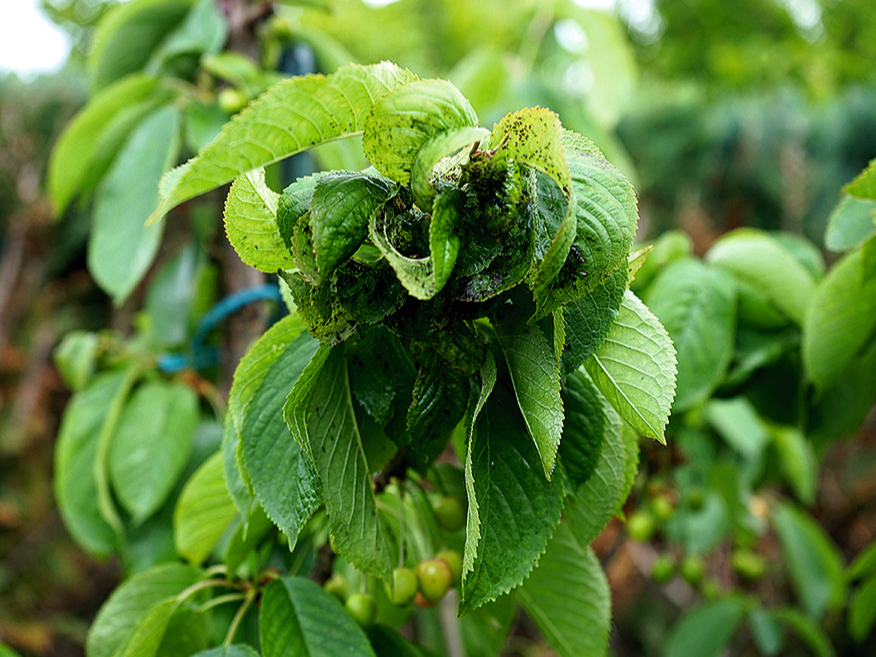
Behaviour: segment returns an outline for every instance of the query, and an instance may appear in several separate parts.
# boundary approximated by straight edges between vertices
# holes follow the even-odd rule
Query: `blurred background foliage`
[[[235,107],[215,108],[223,89],[233,89],[244,103],[280,74],[328,72],[349,61],[364,63],[390,59],[421,75],[450,78],[471,100],[484,126],[518,107],[540,105],[557,111],[567,126],[592,138],[635,183],[640,197],[640,242],[652,240],[672,229],[684,230],[691,242],[681,250],[703,256],[723,233],[744,226],[798,233],[823,248],[823,232],[842,189],[876,154],[876,19],[871,0],[622,0],[578,3],[567,0],[403,0],[381,5],[353,0],[306,0],[250,4],[258,48],[244,53],[259,65],[228,73],[233,60],[208,57],[172,70],[181,84],[194,86],[204,99],[200,121],[203,140]],[[44,182],[51,145],[95,88],[95,70],[89,62],[96,26],[115,0],[40,0],[44,13],[71,35],[71,59],[60,73],[23,80],[9,73],[0,80],[0,638],[26,656],[80,655],[89,621],[121,575],[119,564],[88,559],[68,538],[52,501],[52,444],[68,394],[52,362],[52,350],[66,331],[110,326],[129,335],[148,291],[141,285],[128,301],[115,306],[91,281],[86,254],[91,217],[88,203],[75,204],[54,221]],[[701,593],[677,580],[668,590],[646,576],[655,549],[624,542],[622,526],[615,521],[597,542],[597,550],[609,567],[621,640],[618,654],[662,654],[668,630],[684,610],[697,606]],[[820,456],[817,492],[806,503],[848,562],[875,537],[876,429],[872,412],[853,440],[836,443]],[[669,472],[699,447],[696,418],[686,417],[679,449],[647,449],[637,495],[643,501],[690,490],[689,482],[666,479]],[[788,582],[733,582],[729,543],[708,558],[718,582],[778,602]],[[319,151],[316,162],[298,160],[298,171],[353,161],[342,143]],[[541,655],[524,620],[507,647],[507,654]],[[165,237],[177,246],[194,234],[209,242],[215,234],[195,217],[190,226]],[[781,555],[775,537],[767,537],[758,552],[774,559]],[[153,272],[171,261],[180,248],[161,248]],[[873,655],[873,637],[842,654]],[[737,641],[732,654],[761,654]],[[242,3],[216,0],[226,14]],[[783,654],[811,654],[793,644]],[[826,626],[835,631],[841,620],[827,616]],[[199,146],[190,133],[187,155]]]

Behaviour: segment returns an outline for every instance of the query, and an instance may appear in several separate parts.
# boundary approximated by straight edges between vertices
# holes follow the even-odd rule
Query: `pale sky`
[[[25,75],[57,70],[62,66],[68,54],[70,46],[67,35],[47,19],[37,8],[37,0],[0,0],[0,74],[13,70]]]

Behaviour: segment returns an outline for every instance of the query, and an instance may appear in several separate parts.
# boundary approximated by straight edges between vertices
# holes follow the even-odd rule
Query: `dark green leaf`
[[[562,390],[562,398],[565,411],[565,420],[559,450],[561,462],[569,479],[569,483],[576,487],[587,482],[595,471],[606,435],[609,429],[609,420],[605,400],[600,394],[591,380],[583,370],[577,370],[568,376]]]
[[[390,181],[360,173],[344,172],[334,172],[319,179],[313,191],[310,222],[316,263],[320,275],[325,278],[339,265],[356,251],[368,235],[368,220],[386,200],[392,189]]]
[[[785,642],[784,628],[781,619],[762,607],[756,607],[749,616],[749,622],[755,642],[762,653],[768,657],[777,655]]]
[[[818,624],[799,610],[789,607],[784,607],[772,611],[773,615],[782,620],[801,640],[807,646],[819,657],[833,657],[835,652],[829,638]]]
[[[321,486],[311,463],[284,423],[283,408],[287,397],[316,351],[318,344],[291,319],[267,332],[253,349],[254,359],[244,359],[246,369],[235,374],[235,386],[239,386],[241,397],[252,396],[245,409],[240,424],[240,455],[247,479],[271,520],[287,535],[290,545],[294,545],[305,523],[322,501]]]
[[[724,599],[704,604],[685,615],[673,629],[669,637],[665,653],[666,657],[717,657],[724,651],[743,619],[747,606],[744,600],[734,597],[729,597]],[[707,627],[709,631],[702,631]]]
[[[259,615],[259,633],[263,657],[337,657],[344,654],[353,657],[376,657],[363,631],[343,608],[336,598],[311,581],[303,578],[285,578],[269,585],[263,594]]]
[[[476,608],[501,596],[520,584],[529,574],[544,551],[562,512],[563,487],[560,482],[551,483],[545,479],[536,448],[529,437],[512,392],[505,381],[499,381],[486,402],[485,411],[477,420],[470,442],[473,498],[469,498],[469,509],[476,503],[481,536],[471,572],[463,576],[460,610],[464,612]]]
[[[876,577],[871,577],[860,585],[850,598],[848,625],[851,636],[859,643],[864,641],[876,623]]]

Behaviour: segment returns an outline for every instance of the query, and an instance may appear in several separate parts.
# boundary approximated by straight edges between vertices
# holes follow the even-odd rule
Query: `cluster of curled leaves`
[[[166,176],[156,218],[176,204],[234,178],[224,212],[227,235],[244,261],[263,271],[280,273],[297,311],[270,329],[240,363],[232,390],[224,450],[229,488],[244,518],[258,504],[294,544],[309,517],[324,504],[334,550],[363,572],[388,580],[399,542],[378,501],[381,481],[412,469],[424,474],[451,443],[462,467],[467,504],[460,611],[475,609],[521,585],[554,539],[563,550],[573,545],[584,565],[589,543],[627,496],[636,469],[636,433],[662,439],[674,388],[675,362],[671,342],[657,320],[627,287],[641,258],[629,255],[638,216],[633,188],[586,138],[563,129],[558,117],[547,109],[526,109],[506,116],[490,130],[478,126],[472,106],[451,83],[421,79],[388,63],[369,67],[349,66],[332,75],[292,79],[274,87],[239,115],[195,158]],[[371,167],[364,171],[330,171],[299,179],[278,195],[265,184],[264,165],[339,137],[358,136]]]

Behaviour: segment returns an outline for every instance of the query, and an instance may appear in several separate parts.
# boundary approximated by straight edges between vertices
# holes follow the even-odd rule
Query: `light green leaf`
[[[274,273],[279,269],[291,269],[297,267],[291,252],[281,236],[277,223],[277,211],[279,195],[266,186],[264,169],[259,168],[242,175],[235,179],[226,199],[224,215],[224,224],[228,239],[243,262],[258,270],[268,273]]]
[[[106,468],[108,449],[124,402],[138,375],[133,369],[100,374],[94,378],[88,387],[74,396],[65,413],[60,427],[55,455],[54,489],[60,512],[69,532],[84,547],[95,554],[104,555],[111,552],[122,525],[112,505]]]
[[[685,615],[673,629],[668,639],[665,651],[665,657],[717,657],[724,651],[743,619],[746,612],[746,601],[736,597],[729,597],[724,599],[704,604]]]
[[[167,33],[160,46],[153,54],[147,66],[151,70],[168,70],[173,72],[176,58],[188,55],[193,59],[203,54],[217,53],[228,40],[228,24],[224,15],[214,0],[195,0],[194,4],[182,22],[171,32]]]
[[[769,439],[768,427],[761,419],[752,403],[745,397],[740,396],[729,399],[716,399],[709,401],[705,408],[705,418],[712,427],[725,441],[732,448],[747,459],[752,460],[759,458]]]
[[[728,271],[739,280],[752,286],[777,308],[798,324],[802,322],[815,287],[815,281],[812,275],[794,256],[790,251],[767,233],[754,229],[738,229],[727,234],[717,241],[706,255],[706,261]]]
[[[321,487],[311,462],[304,454],[283,420],[283,409],[287,397],[316,351],[319,344],[304,331],[297,320],[287,319],[279,323],[264,335],[243,360],[235,376],[234,390],[240,391],[231,397],[241,400],[231,407],[233,413],[248,396],[248,401],[240,416],[240,460],[246,478],[271,519],[287,536],[293,547],[304,525],[321,502]]]
[[[435,167],[442,158],[453,156],[463,148],[479,142],[490,134],[487,129],[467,126],[440,132],[421,146],[412,165],[411,176],[411,187],[416,201],[420,208],[425,209],[432,207],[435,194],[435,190],[430,180]]]
[[[334,172],[319,179],[313,192],[310,221],[316,262],[320,277],[326,277],[338,266],[356,251],[368,235],[369,220],[389,196],[393,186],[390,182],[375,176],[352,172]]]
[[[75,116],[56,143],[49,162],[47,177],[47,186],[56,216],[60,215],[77,192],[89,192],[107,171],[116,155],[133,129],[141,123],[142,119],[171,98],[174,94],[163,86],[157,77],[136,75],[125,78],[100,92]]]
[[[190,566],[175,563],[161,565],[133,576],[115,590],[101,608],[89,631],[86,646],[87,657],[113,657],[124,649],[138,625],[147,616],[151,609],[165,600],[172,598],[193,584],[202,579],[202,570]]]
[[[174,541],[178,554],[192,563],[199,564],[204,562],[237,514],[237,509],[226,485],[224,471],[223,456],[221,452],[217,452],[200,466],[183,488],[174,510]]]
[[[233,645],[214,648],[198,653],[192,657],[260,657],[259,653],[249,646],[245,644],[233,644]]]
[[[844,371],[867,342],[876,325],[876,278],[866,279],[862,274],[862,250],[856,250],[842,258],[819,284],[815,290],[803,323],[802,346],[803,362],[809,377],[820,388],[825,389],[840,379]]]
[[[707,399],[723,380],[734,354],[737,298],[734,279],[721,269],[708,267],[698,260],[686,259],[671,264],[658,275],[649,289],[645,302],[668,332],[677,352],[678,372],[674,411],[681,412]]]
[[[205,617],[173,597],[161,602],[152,608],[149,612],[138,624],[120,657],[186,657],[205,648],[208,643],[208,630]]]
[[[811,505],[815,502],[818,470],[814,453],[811,445],[801,431],[795,427],[777,426],[770,430],[781,470],[785,478],[790,484],[799,500],[806,505]]]
[[[611,622],[611,596],[607,580],[598,559],[591,549],[579,543],[565,525],[559,525],[536,569],[517,592],[516,596],[560,657],[598,657],[606,654]]]
[[[860,246],[876,232],[876,200],[867,200],[851,197],[844,197],[836,207],[830,217],[825,235],[825,245],[832,251],[843,252]]]
[[[770,657],[778,654],[782,648],[785,640],[784,627],[780,619],[772,613],[762,607],[755,607],[749,616],[749,623],[755,642],[760,650],[765,656]]]
[[[844,187],[843,191],[847,194],[851,196],[863,199],[876,200],[876,158],[869,163],[867,168],[850,183]]]
[[[495,358],[489,351],[480,372],[480,389],[477,401],[466,423],[467,446],[464,467],[464,478],[468,502],[467,507],[466,534],[463,557],[462,577],[464,581],[473,568],[481,538],[481,527],[479,509],[473,474],[473,439],[477,422],[482,411],[495,385],[497,378],[497,370]]]
[[[349,65],[328,76],[315,75],[291,78],[275,85],[231,120],[218,136],[194,158],[182,166],[168,173],[162,181],[160,204],[149,221],[156,221],[178,204],[230,181],[242,174],[331,140],[360,133],[375,102],[391,90],[416,79],[413,74],[389,63],[367,66]]]
[[[175,108],[167,107],[154,113],[135,130],[122,148],[96,194],[93,223],[88,244],[88,268],[98,285],[112,296],[117,305],[124,301],[146,273],[157,252],[162,236],[161,228],[146,228],[145,222],[158,199],[158,183],[163,173],[175,162],[179,148],[180,111]]]
[[[109,456],[109,471],[112,485],[121,505],[132,515],[135,525],[140,523],[157,511],[174,488],[188,461],[199,416],[198,395],[188,386],[156,380],[144,384],[136,390],[122,412],[118,429],[112,440]]]
[[[74,391],[79,391],[84,388],[96,371],[98,350],[98,333],[76,330],[65,334],[61,342],[55,349],[53,354],[54,362],[66,385]]]
[[[337,657],[342,654],[351,657],[375,657],[375,654],[362,630],[344,609],[336,598],[308,579],[293,577],[276,581],[267,587],[262,598],[259,615],[259,634],[263,657]]]
[[[670,230],[663,233],[653,242],[651,251],[647,255],[630,286],[636,294],[641,294],[664,268],[675,261],[683,259],[693,255],[693,241],[687,232],[679,230]]]
[[[557,361],[554,357],[552,345],[537,324],[527,325],[524,317],[511,314],[503,307],[494,319],[493,324],[497,331],[513,385],[516,398],[526,427],[538,450],[546,478],[550,481],[563,428],[563,401],[560,395],[560,374]]]
[[[861,584],[855,591],[851,597],[849,607],[848,628],[853,639],[860,643],[868,636],[876,621],[876,577],[872,577]]]
[[[820,619],[826,610],[839,608],[845,596],[845,587],[842,558],[837,548],[821,527],[807,514],[787,504],[779,504],[773,511],[771,517],[773,526],[781,543],[794,587],[809,615],[816,619]]]
[[[498,381],[487,401],[484,412],[478,419],[470,441],[471,463],[470,471],[481,535],[472,571],[463,576],[460,613],[474,609],[503,595],[520,584],[529,574],[544,551],[561,514],[564,489],[560,482],[551,483],[545,479],[536,448],[527,434],[523,419],[517,410],[513,394],[506,382]]]
[[[602,435],[592,436],[591,440],[600,442],[597,459],[591,475],[582,483],[572,480],[577,484],[572,493],[566,500],[564,511],[567,523],[579,544],[588,546],[602,530],[623,503],[628,492],[625,487],[627,464],[627,441],[623,435],[620,417],[606,400],[592,389],[593,384],[588,378],[578,378],[582,393],[586,389],[591,401],[601,402],[605,420],[601,425],[595,423],[594,429]],[[579,444],[585,437],[570,434],[571,442]],[[591,412],[591,418],[599,412]]]
[[[592,357],[585,363],[585,367],[602,393],[625,421],[641,434],[665,443],[663,432],[668,420],[670,409],[675,392],[676,368],[675,350],[667,333],[658,320],[631,291],[627,291],[616,319],[603,343]]]
[[[291,394],[285,408],[287,420],[293,412],[298,414],[291,426],[303,427],[308,446],[307,451],[323,484],[323,495],[332,535],[338,552],[363,572],[387,579],[391,570],[390,555],[384,532],[377,514],[376,501],[361,436],[352,404],[347,366],[342,347],[335,347],[325,356],[315,355],[313,361],[325,360],[312,379],[301,376],[302,389],[311,388],[309,393],[297,410],[289,405],[297,395],[298,383]]]
[[[437,135],[459,128],[477,126],[477,116],[468,101],[453,84],[445,80],[432,79],[413,82],[395,89],[381,98],[373,107],[365,125],[363,137],[363,149],[366,156],[375,168],[389,178],[405,185],[410,184],[413,165],[424,145]]]
[[[87,63],[93,89],[99,90],[126,75],[143,70],[162,41],[182,22],[193,5],[195,0],[138,0],[114,6],[102,17],[95,30]]]

